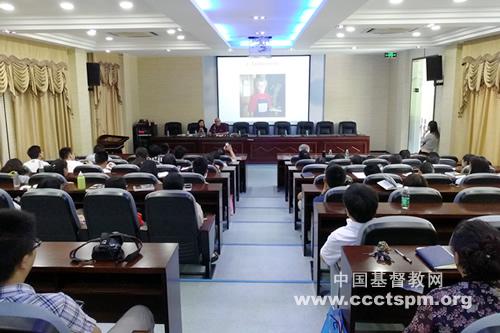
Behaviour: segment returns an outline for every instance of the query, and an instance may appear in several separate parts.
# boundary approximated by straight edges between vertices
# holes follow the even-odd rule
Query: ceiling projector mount
[[[249,36],[248,38],[250,43],[249,44],[249,56],[252,57],[271,57],[272,55],[272,48],[270,44],[270,42],[272,38],[272,36]]]

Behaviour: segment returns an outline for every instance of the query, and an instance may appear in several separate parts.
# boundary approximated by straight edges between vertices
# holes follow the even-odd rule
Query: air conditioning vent
[[[114,32],[109,34],[111,35],[120,38],[146,38],[157,37],[158,35],[157,33],[153,32],[144,32],[138,31],[136,32]]]
[[[369,34],[382,35],[404,34],[413,32],[416,28],[406,28],[400,27],[402,28],[393,27],[395,28],[372,28],[365,30],[365,33]]]

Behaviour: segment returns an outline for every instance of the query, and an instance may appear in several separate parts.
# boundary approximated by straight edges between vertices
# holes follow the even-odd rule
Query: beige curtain
[[[123,119],[122,102],[119,85],[119,77],[120,65],[112,63],[100,63],[100,86],[95,87],[91,95],[92,117],[92,131],[94,142],[101,135],[106,134],[119,135],[123,135]]]
[[[500,52],[494,55],[487,54],[476,58],[469,57],[463,58],[463,69],[462,98],[459,113],[459,117],[464,117],[468,128],[466,142],[467,147],[470,152],[474,154],[483,155],[492,161],[496,165],[500,164],[500,117]]]
[[[71,146],[72,142],[71,135],[71,111],[67,85],[67,65],[63,63],[56,63],[49,61],[39,61],[31,59],[22,59],[0,55],[0,93],[9,93],[12,99],[12,117],[14,125],[14,135],[16,142],[16,156],[25,160],[26,151],[28,147],[34,144],[40,145],[48,157],[56,157],[60,146]]]

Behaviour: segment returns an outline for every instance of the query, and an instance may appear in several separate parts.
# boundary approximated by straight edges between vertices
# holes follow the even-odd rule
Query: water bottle
[[[401,197],[401,207],[404,211],[405,210],[409,209],[410,203],[410,194],[409,189],[406,185],[403,189]]]
[[[347,159],[351,158],[349,156],[349,151],[347,148],[345,151],[345,158]]]
[[[242,137],[241,136],[241,130],[238,130],[238,136]]]
[[[166,135],[166,136],[170,136],[169,130],[167,128]]]
[[[15,171],[14,170],[11,174],[13,179],[13,187],[16,188],[20,187],[21,184],[19,174]]]
[[[288,134],[286,128],[284,131],[284,136],[288,136],[286,135]]]
[[[260,130],[257,131],[257,136],[260,136]]]
[[[306,136],[309,136],[309,131],[310,130],[306,129]]]
[[[329,156],[333,155],[331,148],[328,153],[328,155],[331,155]]]
[[[86,188],[86,181],[84,176],[82,172],[81,171],[77,177],[77,188],[80,190],[85,190]]]

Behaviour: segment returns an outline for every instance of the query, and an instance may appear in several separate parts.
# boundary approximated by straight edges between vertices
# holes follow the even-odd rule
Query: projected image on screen
[[[286,78],[285,74],[261,74],[257,75],[240,75],[240,86],[241,90],[240,97],[240,115],[242,118],[269,117],[286,117],[285,100],[286,86]]]
[[[273,123],[277,121],[287,121],[292,122],[307,121],[309,117],[309,78],[310,56],[275,56],[271,58],[234,57],[217,57],[218,96],[218,107],[219,117],[223,122],[232,123],[240,121],[244,121],[252,123],[262,121]]]

